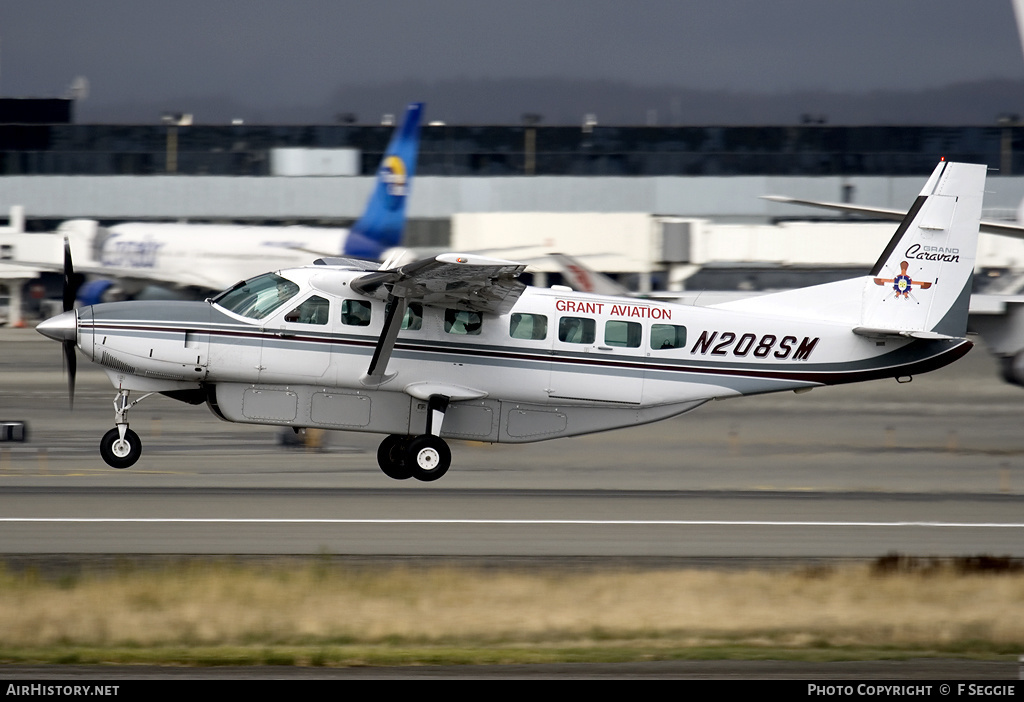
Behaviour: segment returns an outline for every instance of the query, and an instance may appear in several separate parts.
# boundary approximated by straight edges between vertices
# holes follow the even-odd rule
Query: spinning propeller
[[[63,313],[39,324],[36,330],[46,336],[62,343],[64,358],[64,364],[68,379],[69,406],[73,408],[74,389],[77,366],[75,349],[77,341],[77,314],[74,310],[74,303],[78,290],[85,277],[74,272],[69,241],[65,237],[64,250]]]
[[[63,297],[63,313],[73,312],[74,303],[78,288],[81,284],[81,276],[74,273],[71,251],[69,242],[65,237],[64,246]],[[75,350],[76,338],[69,339],[65,338],[62,342],[68,381],[69,408],[73,408],[74,390],[77,366],[77,362]],[[77,318],[76,321],[76,335],[77,337]]]

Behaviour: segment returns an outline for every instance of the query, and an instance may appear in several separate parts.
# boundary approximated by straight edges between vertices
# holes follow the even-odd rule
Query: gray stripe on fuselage
[[[837,363],[777,363],[755,364],[694,358],[670,359],[560,351],[552,353],[546,348],[511,349],[506,346],[456,344],[431,340],[401,339],[395,348],[395,358],[414,361],[435,361],[438,354],[470,357],[478,365],[531,368],[556,364],[558,371],[617,377],[636,377],[641,374],[668,379],[689,377],[706,379],[708,374],[727,376],[757,377],[784,373],[792,378],[763,378],[776,382],[800,382],[801,376],[822,375],[848,375],[890,369],[897,372],[902,366],[935,358],[955,348],[956,344],[943,341],[913,341],[879,356]],[[218,335],[231,338],[233,343],[260,344],[265,347],[285,350],[306,347],[319,348],[325,345],[369,357],[377,337],[305,332],[283,338],[272,332],[263,332],[259,327],[240,325],[233,319],[226,324],[204,323],[202,330],[180,321],[140,319],[136,308],[131,320],[106,318],[94,320],[96,331],[102,334],[104,325],[114,325],[105,331],[136,337],[154,333],[171,334],[193,331],[211,334],[211,344]],[[122,303],[105,303],[94,308],[117,306]],[[202,305],[206,303],[178,303],[182,305]]]

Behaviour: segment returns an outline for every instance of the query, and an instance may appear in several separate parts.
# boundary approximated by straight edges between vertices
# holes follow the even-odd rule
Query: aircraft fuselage
[[[966,353],[972,344],[963,340],[879,340],[853,334],[848,321],[825,322],[577,293],[568,290],[527,288],[508,314],[492,315],[416,304],[407,315],[382,383],[365,376],[385,321],[385,303],[348,290],[346,282],[362,273],[333,270],[329,286],[316,266],[282,272],[299,290],[265,318],[254,319],[209,302],[109,303],[78,309],[78,347],[89,359],[101,365],[117,388],[205,401],[220,418],[235,422],[415,435],[425,431],[428,399],[434,394],[452,398],[440,436],[496,442],[530,442],[640,424],[679,414],[714,399],[914,374],[945,365]],[[302,309],[322,309],[319,319],[301,319]]]

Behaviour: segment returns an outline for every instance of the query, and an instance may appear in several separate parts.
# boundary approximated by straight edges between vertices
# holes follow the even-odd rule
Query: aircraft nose
[[[71,341],[73,342],[77,340],[77,314],[75,310],[71,310],[46,320],[37,325],[36,330],[45,336],[54,340],[61,341]]]

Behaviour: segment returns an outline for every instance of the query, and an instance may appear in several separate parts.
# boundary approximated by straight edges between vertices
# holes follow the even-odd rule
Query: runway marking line
[[[300,524],[451,525],[555,525],[570,526],[574,525],[593,526],[747,526],[770,527],[897,527],[1016,529],[1024,529],[1024,523],[974,523],[927,521],[861,522],[725,520],[586,520],[528,519],[396,519],[372,518],[368,519],[322,518],[146,518],[0,517],[0,523],[171,523],[192,524]]]

